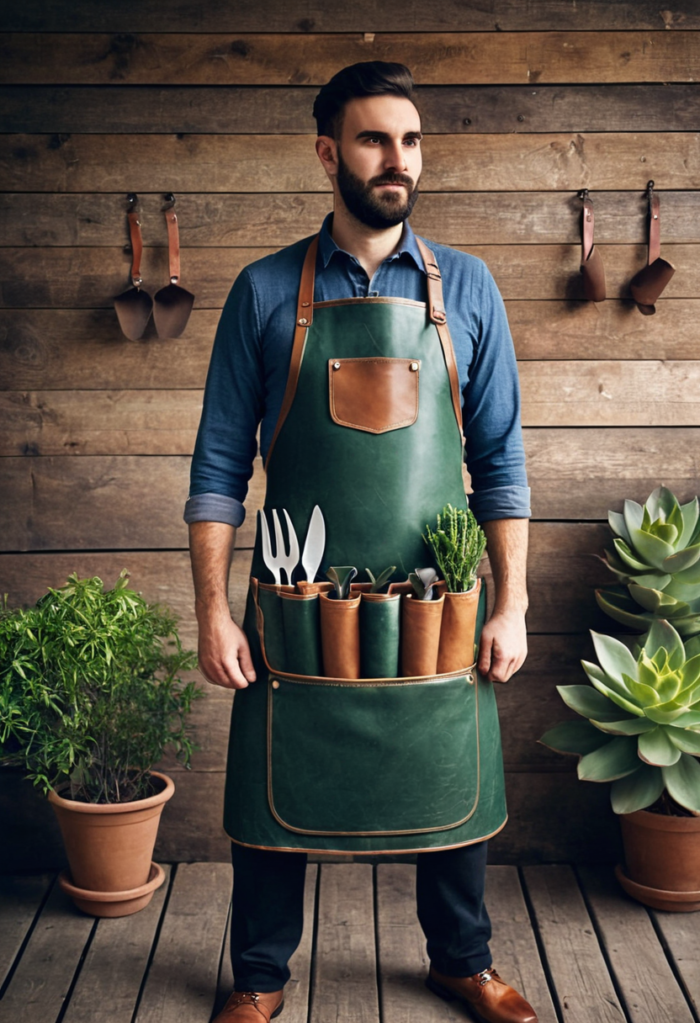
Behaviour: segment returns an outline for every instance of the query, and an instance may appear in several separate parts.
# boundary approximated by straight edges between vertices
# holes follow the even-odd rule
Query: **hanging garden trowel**
[[[313,510],[304,545],[301,561],[307,581],[313,583],[322,561],[326,540],[325,521],[320,508],[317,504]]]

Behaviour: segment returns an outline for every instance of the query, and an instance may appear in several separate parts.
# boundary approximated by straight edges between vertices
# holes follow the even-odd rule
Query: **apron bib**
[[[235,695],[228,752],[224,826],[232,840],[252,847],[342,853],[399,853],[455,847],[489,838],[505,826],[506,813],[499,725],[493,688],[472,670],[409,678],[387,676],[372,667],[387,664],[382,644],[399,641],[382,628],[363,654],[362,678],[324,677],[318,645],[309,629],[318,619],[319,594],[283,598],[264,563],[259,533],[256,539],[244,629],[250,642],[258,680]],[[439,272],[433,253],[418,240],[428,275],[428,304],[397,298],[350,299],[313,303],[317,237],[307,251],[301,278],[294,342],[285,396],[267,459],[266,512],[287,510],[302,545],[314,506],[319,504],[327,526],[321,575],[329,566],[356,565],[361,578],[395,564],[400,578],[433,562],[421,535],[446,503],[466,508],[462,468],[461,398],[454,354],[446,323]],[[477,638],[485,616],[485,591],[481,586]]]

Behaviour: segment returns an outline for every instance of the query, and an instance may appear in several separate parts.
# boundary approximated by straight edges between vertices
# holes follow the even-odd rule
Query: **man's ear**
[[[329,136],[321,135],[316,140],[315,146],[317,154],[325,171],[331,180],[336,176],[338,171],[337,148],[337,144],[336,140]]]

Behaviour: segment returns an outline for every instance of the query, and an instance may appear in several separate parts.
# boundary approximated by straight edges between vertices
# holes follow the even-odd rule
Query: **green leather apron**
[[[257,536],[244,626],[254,658],[258,681],[235,694],[229,743],[224,825],[232,841],[259,848],[366,854],[426,851],[474,843],[496,834],[507,820],[499,726],[493,688],[473,671],[428,677],[404,678],[334,679],[319,676],[317,658],[293,673],[270,669],[283,625],[279,595],[257,584],[272,582]],[[453,349],[446,323],[439,272],[433,253],[419,241],[428,276],[428,304],[397,298],[372,298],[313,303],[317,238],[307,251],[299,292],[294,344],[284,401],[267,460],[266,511],[287,509],[302,545],[316,503],[325,517],[327,542],[321,571],[332,565],[353,565],[376,573],[393,564],[402,580],[414,569],[432,563],[421,535],[446,503],[466,508],[462,468],[461,396]],[[484,622],[485,591],[482,587],[476,638]]]

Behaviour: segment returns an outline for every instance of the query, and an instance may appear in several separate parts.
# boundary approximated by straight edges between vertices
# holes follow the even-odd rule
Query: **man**
[[[461,998],[492,1023],[533,1023],[535,1011],[493,971],[488,945],[490,925],[483,901],[486,842],[505,822],[498,729],[480,742],[481,787],[464,818],[432,827],[355,831],[286,823],[272,796],[270,737],[265,765],[265,688],[269,684],[268,708],[285,675],[269,670],[269,622],[261,612],[257,582],[253,581],[244,630],[231,620],[227,598],[228,574],[260,428],[260,448],[268,471],[266,509],[290,509],[298,529],[305,525],[316,499],[323,509],[335,558],[323,564],[375,564],[396,550],[411,570],[420,561],[424,523],[448,501],[465,505],[460,469],[462,427],[474,493],[469,502],[487,535],[496,592],[493,613],[482,629],[478,660],[481,722],[488,720],[492,682],[506,682],[525,660],[526,560],[529,500],[520,430],[517,373],[503,305],[489,272],[475,257],[417,239],[406,221],[417,199],[421,166],[421,126],[410,73],[403,65],[372,62],[345,68],[322,89],[313,108],[319,131],[315,149],[333,188],[333,209],[312,244],[309,238],[246,268],[234,284],[219,325],[209,373],[187,507],[199,634],[199,664],[207,681],[236,690],[229,753],[225,824],[232,841],[234,884],[231,949],[235,988],[217,1023],[262,1023],[281,1012],[289,959],[301,936],[303,883],[307,851],[417,851],[418,916],[427,938],[431,967],[427,985],[445,999]],[[347,424],[336,415],[326,390],[350,362],[363,363],[368,386],[352,396],[360,420],[371,406],[385,425]],[[422,389],[415,423],[391,423],[394,391],[414,387],[416,402]],[[377,363],[384,374],[408,370],[386,390],[372,374]],[[470,699],[472,675],[446,680]],[[258,540],[252,575],[261,578],[265,570]]]

